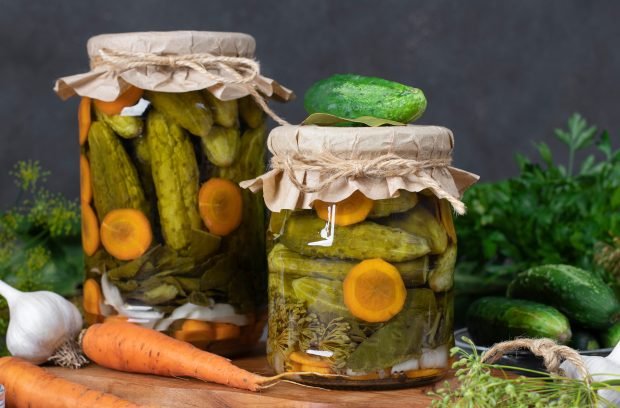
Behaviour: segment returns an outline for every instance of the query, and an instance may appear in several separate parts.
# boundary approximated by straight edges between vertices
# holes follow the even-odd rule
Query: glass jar
[[[268,361],[277,372],[311,372],[301,376],[303,382],[316,386],[338,388],[391,388],[418,385],[439,380],[450,367],[449,351],[453,344],[453,284],[457,245],[452,216],[451,201],[460,209],[458,198],[447,193],[452,190],[447,178],[451,173],[462,175],[457,184],[451,176],[452,186],[464,188],[473,182],[473,176],[448,166],[452,143],[452,134],[446,128],[410,126],[398,128],[340,128],[292,126],[277,128],[271,133],[268,144],[274,156],[271,172],[244,184],[255,190],[262,187],[268,207],[272,210],[268,227],[269,313]],[[384,178],[373,169],[373,176],[337,177],[338,171],[346,172],[351,161],[367,161],[392,169]],[[395,158],[411,165],[433,162],[437,166],[399,175],[391,166]],[[296,180],[288,179],[287,174],[296,175]]]
[[[237,183],[264,172],[265,114],[246,83],[226,84],[214,82],[214,75],[224,75],[238,66],[221,67],[203,77],[201,69],[181,66],[169,58],[177,56],[183,61],[195,56],[204,67],[214,53],[240,59],[239,65],[253,57],[254,39],[244,34],[175,32],[108,35],[92,38],[88,46],[94,71],[102,70],[118,79],[110,85],[108,76],[95,76],[88,88],[72,77],[61,80],[59,91],[64,85],[82,96],[79,108],[82,232],[86,271],[83,306],[87,323],[126,321],[151,327],[210,351],[230,355],[252,349],[259,340],[266,322],[266,267],[264,233],[264,207],[261,198],[240,189]],[[133,73],[121,69],[123,64],[134,63],[136,58],[146,65]],[[118,94],[109,98],[106,87],[119,85]],[[285,100],[291,92],[280,87]],[[138,53],[163,50],[147,56]],[[248,73],[242,69],[232,79]],[[174,86],[161,79],[166,76]]]

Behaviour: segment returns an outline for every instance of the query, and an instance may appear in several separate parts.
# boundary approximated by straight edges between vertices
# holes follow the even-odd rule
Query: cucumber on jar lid
[[[531,301],[498,297],[485,297],[477,300],[469,307],[467,315],[467,324],[468,330],[475,343],[482,345],[490,345],[494,343],[519,337],[528,337],[537,338],[544,337],[553,339],[561,343],[565,343],[571,339],[571,331],[568,319],[555,308]]]
[[[305,110],[310,114],[317,113],[328,113],[339,117],[351,119],[367,116],[385,119],[405,123],[414,121],[421,117],[427,106],[426,98],[423,92],[419,89],[384,79],[351,74],[338,74],[319,81],[312,85],[305,94],[304,101]]]
[[[538,301],[556,308],[584,328],[599,329],[605,329],[620,319],[620,303],[612,289],[596,275],[592,272],[568,265],[544,265],[531,268],[521,273],[510,283],[507,293],[508,297]]]

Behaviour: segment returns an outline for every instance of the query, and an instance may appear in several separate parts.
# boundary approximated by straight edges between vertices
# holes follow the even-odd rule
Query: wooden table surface
[[[375,408],[428,407],[432,399],[426,394],[433,389],[433,385],[407,389],[384,391],[341,391],[310,388],[288,383],[281,383],[260,393],[253,393],[188,379],[181,379],[122,373],[95,366],[90,366],[79,371],[49,366],[48,370],[59,376],[95,389],[108,392],[138,404],[163,407],[231,407],[260,408],[317,407],[370,407]],[[235,364],[251,371],[265,375],[273,375],[272,371],[269,367],[264,356],[256,355],[234,360]]]

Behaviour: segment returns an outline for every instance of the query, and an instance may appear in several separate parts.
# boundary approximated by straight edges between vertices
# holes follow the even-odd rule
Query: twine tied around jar
[[[548,372],[557,375],[563,375],[559,365],[565,360],[571,362],[582,375],[587,384],[591,383],[592,379],[580,354],[575,350],[567,346],[560,345],[551,339],[543,338],[540,339],[518,339],[497,343],[485,352],[482,357],[482,361],[491,364],[503,357],[507,353],[520,349],[528,349],[535,355],[543,358],[544,364]]]
[[[319,192],[337,180],[343,178],[365,178],[382,179],[390,177],[404,177],[414,174],[426,186],[450,202],[457,213],[461,214],[465,213],[465,206],[463,202],[444,191],[441,185],[422,170],[430,170],[450,167],[452,158],[443,158],[420,160],[402,158],[396,154],[390,153],[367,159],[347,159],[338,157],[327,150],[317,155],[304,155],[296,153],[283,156],[274,155],[271,160],[271,169],[283,171],[300,191],[306,193]],[[314,171],[324,178],[314,186],[309,186],[298,180],[295,175],[295,171]]]
[[[258,92],[253,82],[260,72],[259,63],[254,59],[242,57],[219,56],[208,53],[201,53],[182,55],[162,55],[151,53],[117,51],[119,50],[99,49],[99,56],[92,58],[91,63],[92,68],[104,65],[109,66],[119,72],[130,69],[152,66],[176,68],[183,67],[203,73],[216,82],[224,84],[239,85],[244,87],[262,109],[266,113],[280,125],[285,125],[289,123],[275,113],[267,104],[264,97]],[[212,71],[228,72],[231,76],[223,76]]]

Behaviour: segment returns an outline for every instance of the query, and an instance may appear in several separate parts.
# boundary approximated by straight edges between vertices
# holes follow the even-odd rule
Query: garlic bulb
[[[82,318],[77,308],[71,303],[58,294],[49,291],[29,292],[22,292],[17,290],[0,280],[0,295],[6,299],[9,307],[10,319],[6,337],[6,344],[9,351],[13,356],[21,358],[35,364],[40,364],[49,360],[64,344],[73,340],[82,328]]]

